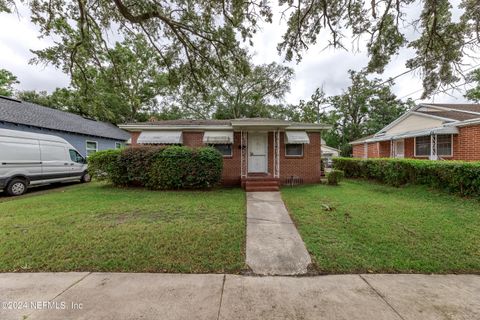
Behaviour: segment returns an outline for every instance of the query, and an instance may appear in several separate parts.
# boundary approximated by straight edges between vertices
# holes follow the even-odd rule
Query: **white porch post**
[[[240,140],[241,146],[241,151],[240,149],[241,155],[241,178],[246,178],[247,176],[248,166],[248,162],[246,158],[247,148],[248,145],[247,140],[247,134],[246,132],[244,133],[242,129],[240,132],[241,136],[241,142]]]
[[[437,135],[435,134],[431,134],[431,145],[430,160],[438,160],[437,140]]]
[[[280,176],[280,132],[277,128],[276,135],[276,162],[275,164],[276,168],[275,173],[276,171],[276,178],[279,178]]]
[[[392,138],[390,141],[390,156],[391,158],[395,158],[395,152],[396,154],[395,149],[396,149],[395,146],[395,142]]]

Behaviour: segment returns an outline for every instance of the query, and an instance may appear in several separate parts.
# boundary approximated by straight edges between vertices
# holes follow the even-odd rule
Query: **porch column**
[[[274,178],[278,178],[280,173],[279,172],[279,131],[278,129],[273,131],[273,176]]]
[[[240,148],[241,156],[241,178],[246,178],[247,176],[248,168],[247,155],[248,141],[247,137],[247,132],[243,132],[241,129],[240,133],[241,135],[240,142],[241,150]]]
[[[431,134],[431,145],[430,160],[438,160],[437,142],[437,135],[435,134]]]
[[[395,148],[396,143],[395,142],[392,138],[390,141],[390,156],[391,158],[395,158],[396,155]]]
[[[275,139],[275,161],[274,165],[275,169],[275,178],[279,178],[280,176],[280,132],[277,128],[276,132],[274,132]]]

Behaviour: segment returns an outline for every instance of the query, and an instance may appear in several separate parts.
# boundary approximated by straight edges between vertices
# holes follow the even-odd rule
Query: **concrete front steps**
[[[248,192],[261,192],[263,191],[268,192],[275,191],[279,191],[280,182],[279,178],[275,178],[270,175],[262,174],[264,175],[250,175],[247,177],[242,179],[242,187]]]

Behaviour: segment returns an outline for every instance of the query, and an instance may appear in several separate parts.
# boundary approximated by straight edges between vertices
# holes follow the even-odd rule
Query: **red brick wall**
[[[474,125],[476,126],[459,127],[459,133],[457,139],[457,144],[454,138],[454,144],[458,146],[456,155],[454,152],[454,157],[456,160],[475,161],[480,161],[480,125]],[[455,147],[454,150],[455,153]]]
[[[281,180],[284,182],[289,176],[297,176],[302,178],[305,183],[310,183],[319,182],[321,177],[320,167],[321,153],[321,138],[320,133],[309,133],[310,144],[304,145],[304,153],[302,157],[287,157],[285,154],[284,133],[280,133],[280,168]],[[224,167],[222,175],[222,183],[225,185],[240,185],[241,179],[241,165],[240,132],[234,132],[234,143],[232,147],[232,156],[228,157],[224,157]],[[198,147],[203,146],[203,132],[183,132],[183,145],[191,147]],[[273,173],[273,160],[274,156],[273,139],[273,132],[268,132],[268,169],[269,173]],[[136,144],[140,132],[132,132],[132,145]]]
[[[391,145],[390,141],[383,141],[379,142],[379,157],[382,158],[389,158],[391,154]]]
[[[240,177],[241,175],[241,148],[240,150],[241,142],[241,136],[239,132],[234,132],[234,143],[232,147],[232,157],[224,157],[224,165],[222,177],[222,183],[227,186],[231,186],[240,185],[241,181]]]
[[[141,132],[131,132],[131,145],[135,145],[137,144],[137,140]]]
[[[367,156],[369,158],[379,158],[379,144],[378,142],[374,142],[372,143],[368,143]]]
[[[320,166],[321,156],[321,133],[308,133],[310,144],[304,144],[303,157],[289,157],[285,156],[285,151],[284,134],[280,133],[280,176],[283,183],[289,176],[297,176],[302,178],[304,183],[312,183],[319,182],[321,178],[321,170]]]
[[[357,144],[352,146],[353,156],[355,158],[364,158],[365,153],[364,150],[365,150],[364,143],[360,143],[362,144]]]

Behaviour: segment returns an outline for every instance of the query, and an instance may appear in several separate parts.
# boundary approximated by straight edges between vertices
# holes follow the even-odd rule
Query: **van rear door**
[[[0,136],[0,178],[8,178],[17,175],[25,176],[30,179],[36,176],[40,176],[42,173],[40,149],[38,140],[25,138],[20,138],[8,136]]]

